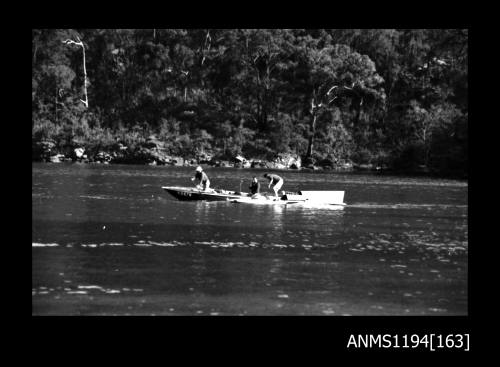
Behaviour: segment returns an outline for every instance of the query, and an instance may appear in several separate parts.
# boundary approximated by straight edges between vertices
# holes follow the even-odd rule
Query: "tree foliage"
[[[280,153],[293,153],[314,161],[350,161],[411,169],[422,165],[442,171],[449,169],[465,172],[467,168],[468,70],[468,30],[346,29],[135,29],[37,29],[32,31],[32,142],[52,140],[59,149],[72,145],[99,147],[136,138],[138,143],[152,134],[162,140],[173,154],[196,157],[201,154],[228,156],[240,154],[267,159]],[[85,46],[89,109],[82,104],[84,81],[81,50],[65,45],[64,40],[80,38]]]

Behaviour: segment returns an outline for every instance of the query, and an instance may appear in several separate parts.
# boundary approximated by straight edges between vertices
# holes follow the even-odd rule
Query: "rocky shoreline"
[[[128,164],[178,166],[185,166],[189,167],[200,165],[214,167],[243,168],[253,168],[283,170],[321,171],[348,172],[371,172],[378,173],[412,175],[466,179],[468,175],[454,172],[447,173],[430,171],[425,167],[407,170],[394,170],[389,167],[370,164],[358,164],[354,162],[341,160],[335,161],[326,159],[320,160],[304,160],[300,156],[292,154],[279,154],[272,159],[248,158],[238,155],[231,157],[215,157],[205,153],[192,157],[182,157],[169,154],[164,142],[157,140],[153,135],[145,142],[134,147],[130,147],[118,142],[110,147],[96,147],[88,148],[81,146],[70,145],[63,147],[52,141],[44,141],[34,142],[32,146],[32,162],[50,162],[54,163],[73,162],[96,164]]]
[[[111,147],[89,149],[82,146],[67,146],[62,148],[52,141],[42,141],[34,143],[32,147],[32,161],[57,163],[66,162],[73,162],[107,164],[136,164],[155,165],[188,166],[203,165],[217,167],[250,168],[305,170],[322,170],[351,171],[355,169],[376,170],[377,168],[370,165],[358,165],[344,161],[333,162],[329,160],[304,162],[300,156],[292,154],[279,154],[272,159],[268,160],[256,158],[246,158],[240,155],[232,157],[216,157],[203,153],[193,157],[183,157],[170,155],[164,143],[152,137],[145,142],[133,148],[117,143]]]

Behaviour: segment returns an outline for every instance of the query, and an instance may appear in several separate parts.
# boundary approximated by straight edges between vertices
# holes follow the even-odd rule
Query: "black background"
[[[483,278],[481,270],[486,268],[485,251],[489,258],[496,243],[482,232],[483,227],[494,228],[493,218],[486,210],[492,188],[487,186],[495,183],[493,152],[485,152],[484,148],[496,146],[486,138],[494,139],[500,136],[492,133],[499,119],[482,106],[495,107],[496,93],[487,92],[496,85],[487,75],[497,68],[494,54],[489,51],[496,42],[486,37],[493,31],[472,27],[473,20],[480,25],[487,23],[488,9],[477,9],[482,15],[475,17],[475,10],[464,4],[442,5],[411,2],[405,5],[372,3],[368,6],[360,3],[326,5],[307,3],[260,4],[256,2],[233,2],[223,5],[213,2],[153,5],[124,3],[110,5],[86,3],[62,3],[50,8],[43,2],[35,6],[26,4],[22,10],[4,12],[5,17],[12,15],[11,23],[3,33],[9,44],[2,45],[13,65],[2,68],[14,87],[3,86],[12,104],[4,108],[2,141],[12,144],[3,151],[16,154],[9,159],[9,180],[3,180],[11,193],[13,185],[18,193],[7,196],[8,202],[4,202],[9,223],[15,224],[15,243],[3,242],[4,247],[25,249],[11,261],[3,260],[13,267],[7,271],[20,284],[14,287],[20,295],[6,294],[3,298],[20,300],[20,305],[14,309],[30,326],[15,321],[10,339],[18,342],[18,357],[31,357],[35,362],[63,363],[67,365],[90,363],[98,365],[123,361],[142,366],[157,365],[284,365],[292,363],[299,365],[356,365],[352,357],[361,353],[371,358],[367,351],[346,349],[350,334],[446,334],[470,333],[471,352],[428,352],[431,361],[441,360],[448,365],[453,354],[454,360],[467,362],[471,355],[479,355],[495,337],[492,317],[497,313],[479,303],[485,281],[487,294],[495,294],[495,277]],[[468,75],[472,85],[469,112],[470,161],[469,184],[469,316],[343,317],[339,316],[217,317],[73,317],[31,316],[28,309],[30,294],[28,268],[20,265],[27,261],[29,244],[27,227],[29,209],[30,153],[28,149],[30,131],[27,113],[29,101],[28,72],[30,56],[29,27],[17,24],[31,19],[31,28],[248,28],[469,28],[470,58],[474,71]],[[369,350],[383,356],[382,361],[393,355],[402,356],[404,362],[411,362],[426,349]],[[20,128],[14,134],[5,126]]]

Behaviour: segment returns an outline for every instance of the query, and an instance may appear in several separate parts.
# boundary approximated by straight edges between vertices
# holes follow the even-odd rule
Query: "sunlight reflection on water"
[[[160,189],[164,185],[189,186],[192,168],[161,167],[33,164],[32,211],[32,294],[34,314],[316,314],[320,315],[365,314],[467,314],[468,231],[467,220],[467,184],[459,181],[324,173],[283,172],[285,183],[284,189],[345,190],[347,207],[341,211],[299,207],[241,205],[224,202],[179,202]],[[250,179],[255,171],[208,168],[208,173],[214,185],[238,190],[241,177]]]

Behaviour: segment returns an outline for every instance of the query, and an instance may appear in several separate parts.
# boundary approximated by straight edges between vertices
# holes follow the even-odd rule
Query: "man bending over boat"
[[[278,191],[282,186],[284,182],[282,178],[280,176],[273,174],[267,174],[262,175],[269,180],[269,184],[268,188],[270,188],[272,187],[275,193],[275,196],[277,200],[278,198]]]
[[[250,192],[249,196],[256,197],[260,195],[260,184],[257,178],[258,177],[253,177],[251,185],[249,186]]]
[[[197,183],[197,188],[201,189],[202,187],[203,191],[207,191],[209,190],[210,182],[208,177],[204,171],[203,170],[201,166],[198,166],[196,169],[195,176],[190,179],[193,181],[196,179],[199,180],[198,185]]]

